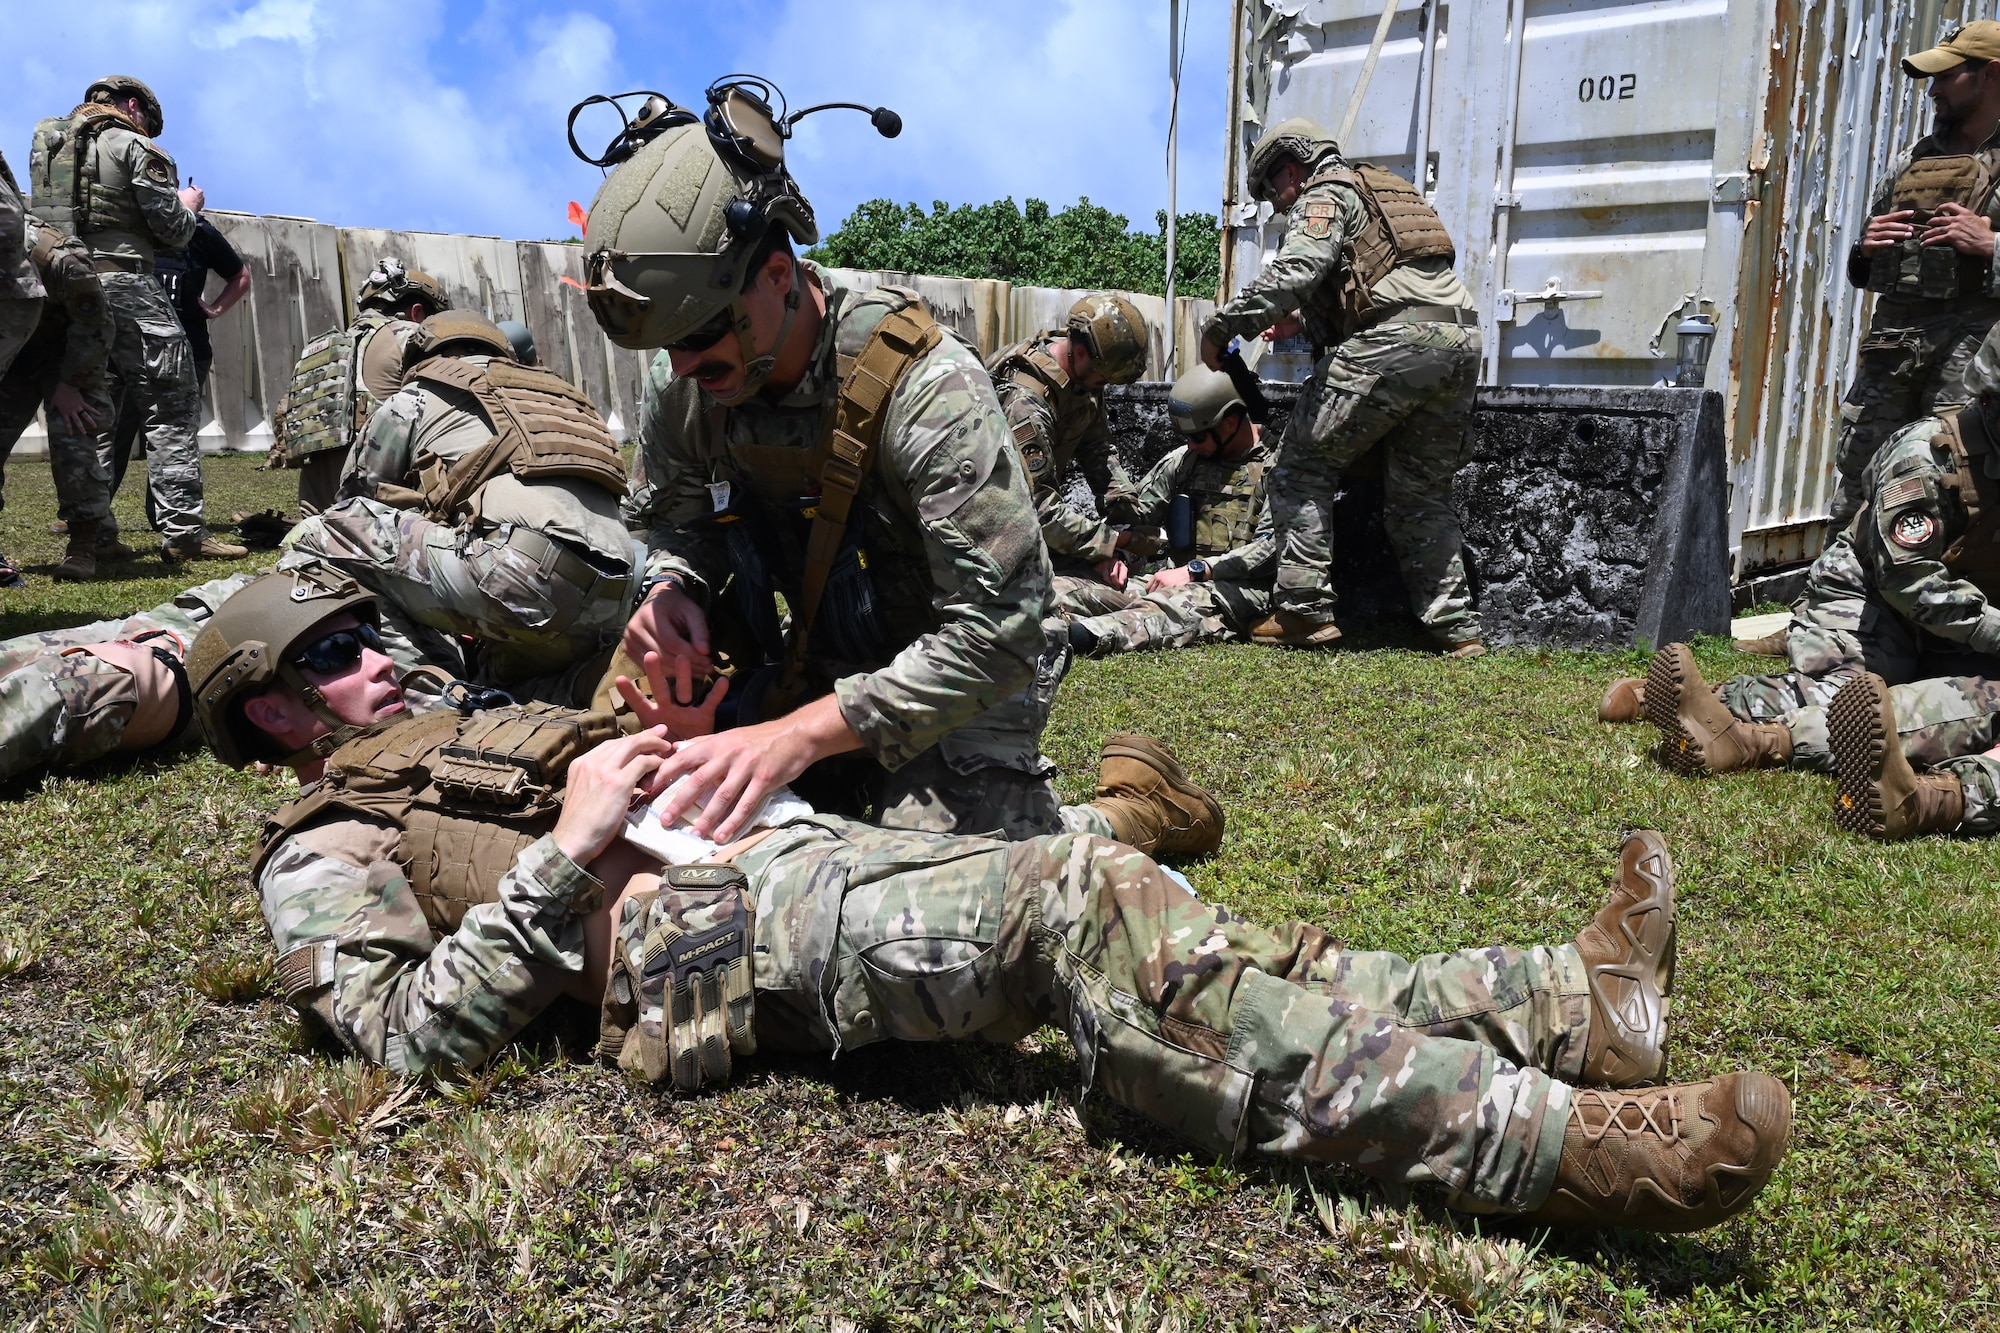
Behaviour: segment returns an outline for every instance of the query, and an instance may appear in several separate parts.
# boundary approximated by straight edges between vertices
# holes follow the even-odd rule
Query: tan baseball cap
[[[2000,58],[2000,21],[1982,20],[1963,25],[1951,33],[1937,46],[1904,58],[1901,63],[1904,72],[1912,78],[1930,77],[1953,69],[1968,59],[1991,60]]]

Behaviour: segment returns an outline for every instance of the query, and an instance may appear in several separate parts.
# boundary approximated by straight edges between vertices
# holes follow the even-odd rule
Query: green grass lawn
[[[0,794],[0,1301],[7,1326],[46,1328],[905,1328],[1168,1329],[2000,1327],[2000,967],[1992,845],[1941,840],[1884,848],[1835,831],[1827,780],[1778,772],[1689,782],[1654,762],[1650,729],[1598,725],[1594,701],[1612,676],[1642,671],[1643,657],[1507,651],[1463,665],[1389,648],[1317,657],[1234,646],[1079,665],[1046,741],[1072,799],[1084,796],[1102,734],[1128,728],[1162,735],[1222,797],[1231,825],[1220,856],[1185,868],[1200,893],[1263,918],[1308,917],[1355,945],[1405,951],[1568,939],[1599,905],[1623,828],[1661,828],[1680,865],[1682,939],[1671,1070],[1683,1079],[1754,1065],[1784,1078],[1798,1101],[1794,1149],[1754,1209],[1730,1226],[1692,1237],[1565,1233],[1453,1221],[1430,1196],[1388,1197],[1357,1175],[1263,1162],[1216,1165],[1094,1098],[1077,1108],[1074,1057],[1053,1031],[1013,1049],[876,1046],[828,1061],[764,1062],[720,1096],[676,1100],[583,1060],[590,1014],[558,1013],[486,1071],[414,1088],[309,1047],[271,988],[271,954],[244,869],[261,816],[287,797],[289,780],[234,774],[202,755],[0,787]],[[193,579],[153,566],[120,583],[0,594],[7,633],[138,607]],[[16,462],[0,548],[34,562],[54,559],[45,470]],[[210,470],[216,512],[280,502],[291,478],[223,459]],[[1765,666],[1712,642],[1700,654],[1711,673]]]

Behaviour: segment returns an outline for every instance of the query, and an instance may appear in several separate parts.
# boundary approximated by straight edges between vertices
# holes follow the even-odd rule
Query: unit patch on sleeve
[[[1890,527],[1889,536],[1895,544],[1909,550],[1919,550],[1929,545],[1937,534],[1937,518],[1926,510],[1913,508],[1905,511],[1895,517]]]

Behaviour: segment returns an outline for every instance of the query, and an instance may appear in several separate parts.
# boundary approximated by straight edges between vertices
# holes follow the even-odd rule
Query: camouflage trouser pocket
[[[1909,385],[1920,372],[1929,358],[1927,340],[1918,330],[1886,330],[1868,334],[1859,346],[1858,373],[1846,399],[1848,403],[1864,407],[1873,405],[1885,390],[1892,392]]]
[[[1427,322],[1400,325],[1402,342],[1415,347],[1453,351],[1464,349],[1477,339],[1476,328],[1461,325]]]

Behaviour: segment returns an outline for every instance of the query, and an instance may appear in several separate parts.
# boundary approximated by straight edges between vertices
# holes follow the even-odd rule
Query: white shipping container
[[[1871,299],[1847,284],[1844,261],[1886,162],[1928,128],[1921,84],[1902,75],[1897,61],[1967,20],[1994,17],[1992,0],[1391,0],[1396,12],[1344,150],[1421,180],[1459,247],[1458,271],[1478,304],[1487,353],[1483,382],[1504,385],[1648,386],[1675,382],[1682,319],[1706,314],[1717,329],[1701,382],[1724,393],[1731,462],[1731,536],[1738,576],[1815,556],[1824,538],[1840,405]],[[1250,143],[1278,120],[1304,115],[1335,131],[1347,110],[1384,8],[1382,0],[1234,0],[1223,247],[1223,291],[1238,291],[1274,252],[1282,228],[1242,183]],[[1305,350],[1281,345],[1262,367],[1271,378],[1303,378]]]

